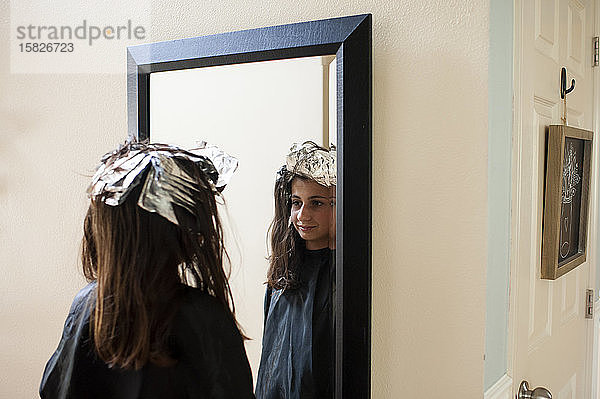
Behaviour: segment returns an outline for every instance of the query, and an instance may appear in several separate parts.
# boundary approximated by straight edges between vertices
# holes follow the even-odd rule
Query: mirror
[[[341,398],[344,391],[353,392],[353,397],[368,397],[370,390],[371,149],[371,15],[362,15],[251,30],[137,46],[128,48],[128,123],[130,136],[192,148],[201,140],[215,144],[240,160],[238,170],[224,192],[227,210],[221,213],[226,231],[226,248],[231,258],[232,269],[231,284],[238,320],[248,338],[246,348],[258,393],[265,380],[258,377],[261,362],[264,316],[270,313],[264,306],[266,273],[269,263],[268,228],[271,223],[275,206],[273,192],[276,173],[283,164],[292,144],[309,140],[325,147],[337,145],[337,190],[332,218],[337,237],[328,247],[333,248],[331,287],[324,291],[330,294],[331,315],[329,333],[332,339],[328,355],[320,363],[329,365],[332,389],[329,397]]]
[[[274,197],[273,192],[276,174],[283,164],[292,144],[312,141],[324,147],[335,144],[335,135],[330,136],[330,132],[335,132],[335,80],[329,78],[331,69],[335,73],[335,56],[309,57],[159,72],[150,75],[150,137],[152,141],[173,144],[186,148],[196,148],[200,139],[216,145],[238,159],[240,165],[223,194],[227,206],[220,209],[225,234],[226,250],[231,260],[232,272],[230,279],[237,319],[249,340],[245,341],[246,350],[253,373],[255,387],[259,368],[264,323],[262,313],[268,264],[268,229],[274,215]]]

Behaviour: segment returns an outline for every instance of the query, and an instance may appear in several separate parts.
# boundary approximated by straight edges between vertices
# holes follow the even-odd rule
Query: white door
[[[593,283],[589,252],[588,261],[555,281],[540,279],[544,180],[545,128],[551,124],[560,124],[563,107],[559,89],[561,67],[567,67],[569,81],[576,79],[575,90],[567,96],[568,124],[593,130],[593,118],[592,39],[595,20],[594,0],[515,0],[515,118],[513,148],[511,298],[509,375],[513,381],[513,392],[516,393],[522,380],[529,380],[530,388],[541,386],[548,388],[555,398],[591,398],[591,361],[587,354],[592,348],[590,337],[592,323],[586,319],[584,309],[586,291]],[[595,217],[595,195],[590,195],[590,217]],[[592,238],[588,233],[588,251],[594,251]]]

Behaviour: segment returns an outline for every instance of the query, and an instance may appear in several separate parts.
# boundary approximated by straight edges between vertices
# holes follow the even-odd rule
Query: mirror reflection
[[[335,183],[288,166],[290,155],[300,148],[312,148],[299,163],[314,161],[315,154],[328,155],[335,161],[335,153],[327,150],[336,143],[335,56],[320,56],[153,73],[150,77],[150,141],[171,143],[186,148],[195,148],[201,140],[216,145],[239,160],[239,167],[224,193],[225,203],[220,209],[225,233],[225,244],[231,263],[230,284],[234,299],[236,317],[246,336],[245,346],[252,370],[257,398],[302,397],[332,397],[334,364],[334,327]]]
[[[271,249],[264,306],[264,325],[262,353],[256,386],[257,399],[316,397],[331,397],[333,390],[334,345],[333,290],[335,279],[333,264],[335,245],[335,155],[311,142],[306,142],[301,146],[295,146],[287,158],[286,165],[279,170],[274,190],[275,208],[270,234]]]

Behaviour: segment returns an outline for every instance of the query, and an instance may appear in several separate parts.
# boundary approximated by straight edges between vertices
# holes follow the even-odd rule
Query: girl
[[[285,166],[280,169],[275,185],[275,216],[271,226],[271,251],[264,310],[265,318],[261,360],[258,374],[256,394],[257,399],[302,398],[333,398],[334,338],[333,298],[334,294],[335,225],[335,150],[330,151],[311,142],[306,142],[301,145],[293,145]]]
[[[82,253],[83,272],[90,283],[75,297],[58,348],[46,365],[40,389],[40,397],[48,398],[252,398],[252,378],[241,335],[231,308],[231,293],[222,264],[224,253],[221,227],[217,211],[217,199],[224,183],[216,187],[220,174],[208,158],[166,145],[130,143],[104,156],[88,190],[91,200],[85,220]]]

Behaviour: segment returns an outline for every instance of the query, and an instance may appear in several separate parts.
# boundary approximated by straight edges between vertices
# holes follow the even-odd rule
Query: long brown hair
[[[199,183],[195,201],[194,218],[200,221],[195,231],[170,222],[158,214],[148,212],[137,205],[141,184],[132,190],[124,202],[117,206],[110,206],[99,200],[92,199],[84,223],[84,235],[82,245],[82,265],[84,274],[88,280],[97,282],[95,302],[90,321],[90,330],[98,356],[110,366],[138,369],[150,362],[160,365],[174,364],[168,346],[169,327],[177,308],[177,302],[185,284],[197,287],[218,299],[229,312],[234,313],[231,293],[226,273],[223,268],[223,260],[227,255],[223,246],[223,233],[217,210],[216,192],[205,174],[191,165],[189,170]],[[184,218],[186,210],[175,209]]]
[[[291,188],[293,179],[301,179],[308,180],[307,178],[289,171],[288,171],[285,165],[278,171],[278,176],[275,183],[274,192],[274,217],[269,229],[271,253],[269,257],[269,267],[267,273],[267,283],[269,287],[276,289],[291,288],[295,288],[299,285],[297,265],[301,251],[305,248],[305,242],[290,222],[291,206]]]

